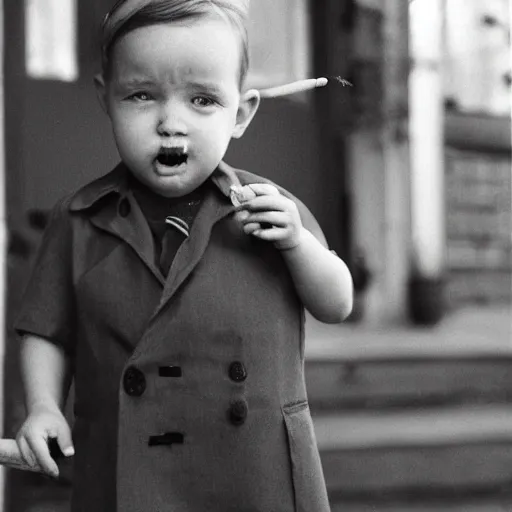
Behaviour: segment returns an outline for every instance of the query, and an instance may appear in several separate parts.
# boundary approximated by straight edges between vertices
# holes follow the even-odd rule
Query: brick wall
[[[446,152],[446,194],[447,262],[449,275],[448,292],[452,303],[471,302],[490,303],[512,300],[512,253],[511,234],[512,230],[511,211],[511,159],[508,153],[493,153],[448,148]]]

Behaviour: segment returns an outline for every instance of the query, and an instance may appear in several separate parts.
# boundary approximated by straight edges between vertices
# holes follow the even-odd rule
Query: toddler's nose
[[[166,105],[161,108],[157,130],[159,135],[164,136],[169,136],[186,135],[187,129],[184,117],[177,106]]]

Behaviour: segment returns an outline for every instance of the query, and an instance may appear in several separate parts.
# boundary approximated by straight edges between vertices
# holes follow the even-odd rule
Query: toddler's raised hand
[[[70,428],[66,420],[61,412],[57,407],[53,408],[47,407],[38,407],[31,412],[21,427],[17,435],[16,440],[22,456],[26,463],[34,469],[40,468],[45,473],[57,479],[59,472],[57,464],[51,456],[48,444],[49,438],[56,438],[59,448],[65,456],[70,456],[74,454]]]
[[[269,184],[251,184],[250,187],[256,196],[242,204],[239,208],[249,213],[242,218],[245,233],[267,241],[273,242],[276,248],[283,250],[291,249],[299,245],[303,227],[296,204],[291,200],[279,193],[277,188]]]

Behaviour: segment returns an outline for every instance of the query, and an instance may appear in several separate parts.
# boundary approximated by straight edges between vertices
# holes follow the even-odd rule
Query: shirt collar
[[[111,172],[100,178],[90,183],[75,193],[71,201],[70,206],[70,211],[78,211],[85,210],[95,205],[102,199],[111,194],[117,195],[120,201],[126,197],[130,190],[128,183],[128,170],[124,164],[120,163]],[[218,166],[209,178],[226,198],[230,199],[230,189],[233,185],[237,186],[241,185],[240,179],[238,175],[241,171],[232,167],[221,160]]]

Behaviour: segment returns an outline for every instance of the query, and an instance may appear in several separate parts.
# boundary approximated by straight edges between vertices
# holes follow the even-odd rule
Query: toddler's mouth
[[[156,160],[162,165],[173,167],[178,166],[182,164],[187,162],[188,158],[186,147],[182,146],[180,147],[161,148],[157,156]]]

